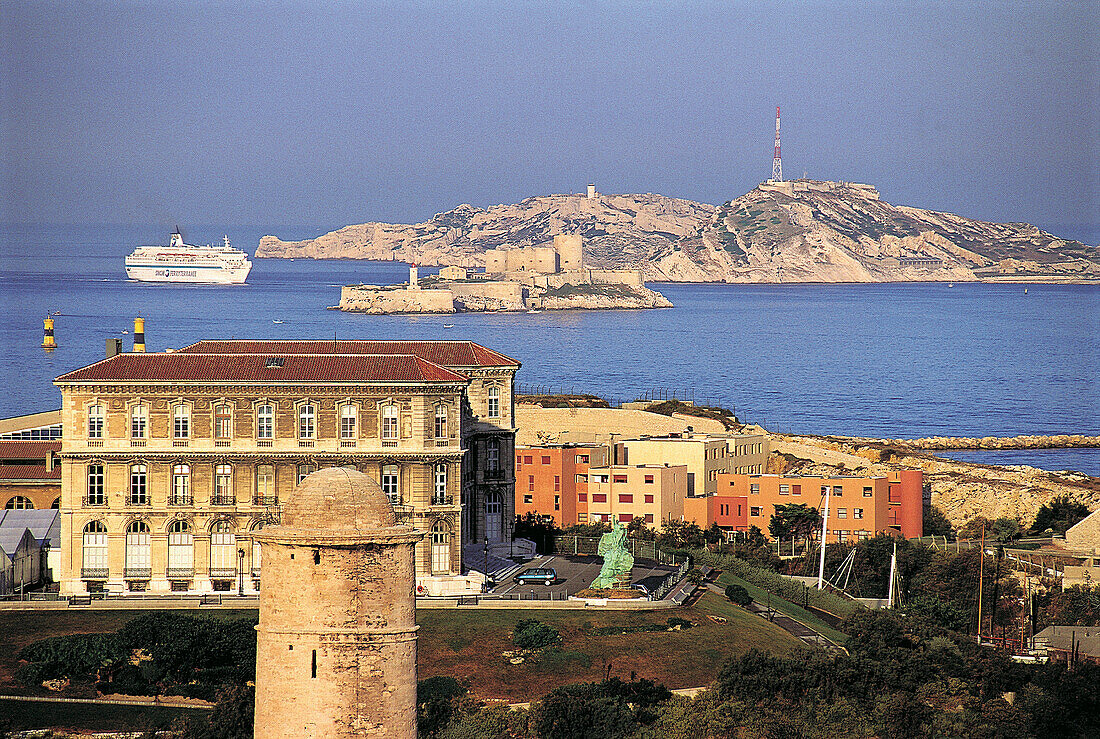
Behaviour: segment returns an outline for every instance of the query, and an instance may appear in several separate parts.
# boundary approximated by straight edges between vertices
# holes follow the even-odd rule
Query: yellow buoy
[[[50,350],[57,348],[57,346],[54,335],[54,321],[52,317],[47,316],[44,320],[44,336],[41,347]]]
[[[144,319],[140,317],[136,317],[134,320],[134,339],[133,352],[146,352],[144,329]]]

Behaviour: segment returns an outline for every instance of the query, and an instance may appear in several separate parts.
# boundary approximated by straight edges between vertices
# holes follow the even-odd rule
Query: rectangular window
[[[383,491],[387,496],[392,504],[396,504],[400,502],[399,482],[400,476],[400,467],[397,465],[383,465],[381,473],[381,486]]]
[[[434,488],[434,499],[437,504],[444,502],[446,497],[447,483],[447,465],[444,463],[439,463],[435,465]]]
[[[382,439],[398,439],[398,410],[396,405],[389,404],[382,408]]]
[[[581,492],[582,493],[578,493],[578,501],[582,502],[586,502],[587,500],[587,493]]]
[[[654,476],[652,475],[645,475],[644,478],[644,483],[647,484],[653,484],[654,482]]]
[[[650,504],[654,503],[654,495],[650,494],[646,494],[644,497],[644,502],[648,504]]]
[[[531,464],[533,463],[533,459],[532,455],[525,455],[524,458],[524,464]]]
[[[136,439],[142,439],[146,438],[147,422],[147,408],[143,405],[139,405],[131,408],[131,438]]]
[[[315,439],[316,407],[312,404],[305,404],[299,407],[298,439]]]
[[[853,519],[863,519],[863,508],[853,508]]]
[[[220,464],[215,466],[214,485],[214,503],[223,505],[233,503],[233,495],[231,483],[232,479],[232,469],[230,465],[226,464]]]
[[[757,517],[762,515],[762,506],[751,506],[750,509],[750,516]]]
[[[588,521],[587,520],[589,515],[585,512],[579,512],[577,515],[579,523],[580,522]]]
[[[534,491],[535,487],[534,480],[534,476],[529,474],[528,479],[528,491]]]
[[[866,485],[863,489],[863,497],[873,497],[873,488]]]
[[[544,465],[549,465],[550,463],[550,456],[543,455],[542,457],[541,455],[541,464]]]
[[[532,504],[533,502],[533,495],[529,494],[524,494],[523,499],[524,504]]]
[[[105,490],[105,469],[104,464],[88,464],[87,473],[87,501],[89,505],[102,505],[106,503]]]
[[[517,454],[516,459],[516,463],[517,467],[522,466],[522,456]]]
[[[759,484],[750,484],[750,493],[753,494],[759,494],[760,490],[760,488]]]
[[[273,439],[274,415],[274,406],[270,404],[265,404],[257,407],[256,416],[256,439]]]
[[[824,496],[826,495],[829,489],[828,486],[822,486],[821,489],[821,495]]]
[[[610,480],[608,475],[591,475],[592,482],[599,483],[606,483]]]
[[[105,421],[104,406],[96,404],[88,407],[88,438],[95,439],[103,438]]]
[[[275,497],[275,473],[274,466],[269,464],[262,464],[256,466],[256,503],[263,505],[274,504],[276,500]]]
[[[607,497],[606,494],[600,493],[592,493],[592,503],[603,503],[607,501]]]
[[[802,490],[801,489],[801,485],[797,484],[793,485],[792,486],[792,494],[797,495],[801,495]]]
[[[357,430],[357,407],[353,404],[347,403],[341,406],[340,413],[340,438],[347,440],[356,439],[358,435]]]
[[[575,483],[580,484],[587,484],[587,476],[583,474],[577,474],[575,477]]]
[[[630,513],[619,513],[618,518],[619,522],[628,523],[633,520],[634,516]]]
[[[132,465],[130,471],[130,504],[143,505],[148,503],[147,490],[147,469],[145,465]]]
[[[231,423],[232,419],[231,410],[230,406],[222,404],[215,407],[214,412],[214,435],[215,439],[230,439],[232,435],[232,427]]]
[[[561,490],[561,479],[560,475],[554,475],[554,489],[556,492]]]
[[[633,494],[618,494],[618,503],[625,503],[629,504],[633,503]]]
[[[554,499],[554,508],[556,511],[560,510],[560,496],[555,494]]]
[[[173,438],[178,439],[189,439],[190,423],[189,409],[185,406],[181,405],[175,407],[173,415]]]
[[[832,490],[832,494],[839,497],[843,495],[843,490],[842,486],[833,486]]]
[[[314,464],[301,464],[297,466],[297,475],[296,484],[301,484],[306,477],[317,471],[317,466]]]
[[[650,513],[646,513],[648,514],[645,514],[644,519],[645,523],[650,524],[654,523],[654,515]]]
[[[619,484],[623,484],[627,483],[627,475],[614,475],[613,479],[614,483]]]
[[[847,519],[847,508],[837,508],[837,519]]]
[[[447,407],[441,404],[436,407],[434,429],[436,439],[443,439],[447,438]]]
[[[590,455],[576,455],[575,460],[577,464],[584,464],[586,465],[590,463]]]
[[[788,495],[790,492],[790,488],[788,484],[779,484],[779,495]]]
[[[490,387],[488,390],[488,400],[487,409],[489,418],[500,418],[500,389],[496,387]]]
[[[495,438],[488,439],[486,450],[486,472],[497,473],[500,469],[500,451],[499,440]]]

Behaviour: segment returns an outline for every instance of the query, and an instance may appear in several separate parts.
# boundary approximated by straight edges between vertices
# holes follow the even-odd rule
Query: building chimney
[[[105,353],[107,359],[118,355],[122,352],[122,339],[118,338],[108,338],[106,341],[106,349]]]
[[[595,184],[589,183],[587,186],[587,199],[596,199],[596,193]]]
[[[146,352],[144,326],[144,318],[140,317],[134,318],[134,334],[133,332],[134,342],[133,351],[142,353]]]

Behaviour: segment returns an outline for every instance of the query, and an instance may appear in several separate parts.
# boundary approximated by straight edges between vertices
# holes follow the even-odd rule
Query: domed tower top
[[[352,469],[339,467],[323,469],[306,477],[294,491],[285,505],[281,517],[281,526],[288,529],[315,530],[344,534],[375,532],[395,526],[395,516],[391,502],[376,482],[366,475]]]

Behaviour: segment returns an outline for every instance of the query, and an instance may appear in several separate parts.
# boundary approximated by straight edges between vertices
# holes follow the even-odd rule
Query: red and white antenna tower
[[[779,182],[783,181],[782,170],[780,144],[780,106],[776,107],[776,118],[773,165],[772,179]]]

